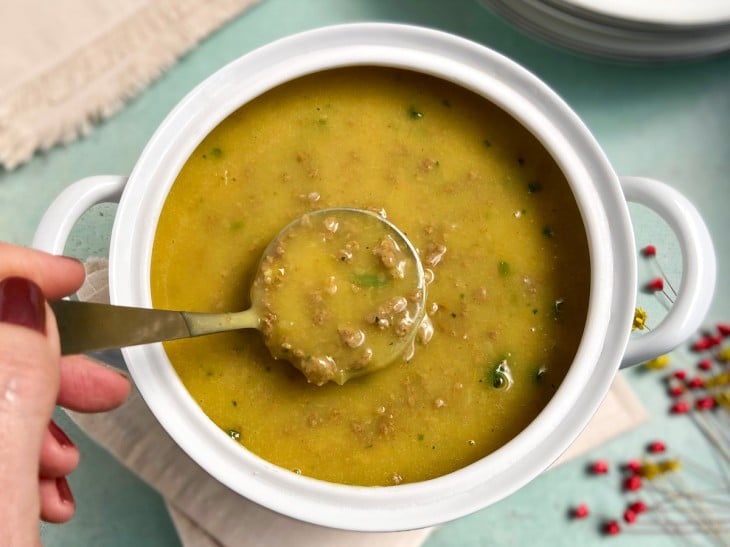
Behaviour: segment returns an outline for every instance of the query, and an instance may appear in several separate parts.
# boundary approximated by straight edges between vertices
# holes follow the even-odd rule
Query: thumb
[[[38,486],[39,458],[42,440],[52,414],[59,385],[59,356],[46,337],[46,303],[40,288],[32,281],[16,277],[0,280],[0,490],[8,496],[10,503],[4,504],[2,524],[6,529],[4,534],[15,536],[10,544],[23,544],[31,538],[37,538],[40,509]]]

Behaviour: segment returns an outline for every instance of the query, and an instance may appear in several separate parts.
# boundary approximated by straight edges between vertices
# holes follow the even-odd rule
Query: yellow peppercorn
[[[730,346],[726,346],[717,352],[716,356],[717,360],[722,362],[725,363],[730,362]]]
[[[640,475],[648,480],[653,480],[658,475],[662,472],[660,466],[654,463],[646,463],[641,466],[640,471]]]
[[[724,372],[705,379],[704,384],[706,388],[715,387],[730,384],[730,372]]]
[[[637,307],[635,310],[634,318],[632,326],[632,331],[639,330],[643,330],[648,327],[646,327],[647,312],[643,308]]]
[[[665,368],[666,366],[670,364],[671,360],[669,356],[665,354],[644,363],[644,367],[645,366],[650,369],[656,370]]]

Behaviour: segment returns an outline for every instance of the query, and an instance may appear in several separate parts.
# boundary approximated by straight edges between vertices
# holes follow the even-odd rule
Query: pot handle
[[[709,231],[694,205],[675,189],[656,180],[640,177],[619,177],[626,200],[646,206],[665,220],[678,239],[682,258],[682,276],[677,298],[663,321],[651,331],[639,337],[630,338],[620,368],[635,365],[669,352],[689,338],[700,328],[711,305],[716,279],[716,258]]]
[[[32,243],[32,247],[54,254],[63,254],[66,242],[73,227],[82,215],[94,205],[105,202],[118,202],[127,180],[126,176],[102,175],[82,179],[72,184],[62,191],[51,204],[43,216],[37,229]]]

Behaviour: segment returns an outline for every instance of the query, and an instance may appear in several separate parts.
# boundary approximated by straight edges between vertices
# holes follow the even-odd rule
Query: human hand
[[[130,390],[129,379],[122,373],[81,356],[60,356],[60,344],[54,315],[46,302],[75,292],[82,283],[85,275],[83,266],[77,260],[54,256],[0,242],[0,489],[8,500],[0,511],[0,534],[4,545],[29,545],[40,544],[38,518],[51,522],[65,522],[73,516],[75,505],[66,477],[76,468],[79,460],[79,451],[69,438],[51,419],[55,404],[77,411],[94,412],[109,410],[122,404]]]

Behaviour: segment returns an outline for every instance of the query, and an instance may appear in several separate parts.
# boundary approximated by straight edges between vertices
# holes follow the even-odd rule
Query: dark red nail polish
[[[61,447],[73,447],[74,443],[70,439],[65,433],[55,422],[51,421],[49,424],[48,428],[53,437],[54,437]]]
[[[67,503],[74,504],[74,498],[66,478],[64,477],[60,477],[56,479],[56,485],[60,498],[62,502]]]
[[[19,277],[11,277],[0,281],[0,322],[4,322],[27,327],[45,334],[45,300],[41,289],[33,282],[27,279]]]

